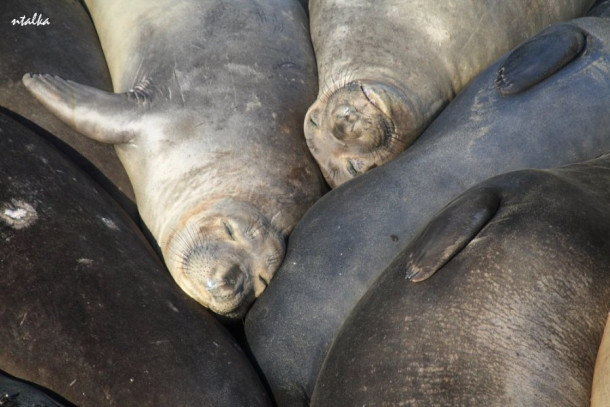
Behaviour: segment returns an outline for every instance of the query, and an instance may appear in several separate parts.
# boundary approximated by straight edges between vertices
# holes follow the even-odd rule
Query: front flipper
[[[129,142],[135,137],[139,123],[139,110],[144,106],[149,95],[139,90],[118,94],[108,92],[50,75],[25,74],[22,80],[26,88],[33,94],[35,98],[60,119],[79,132],[95,140],[106,143],[116,144]]]
[[[507,57],[497,73],[496,85],[503,96],[515,95],[541,82],[562,68],[578,56],[584,48],[586,44],[585,34],[575,26],[567,25],[554,26],[549,32],[538,35],[527,41],[517,48]]]
[[[486,189],[473,189],[463,194],[452,202],[439,213],[432,220],[407,248],[407,271],[406,278],[414,282],[419,282],[429,278],[470,242],[496,213],[500,203],[500,197],[494,190]]]

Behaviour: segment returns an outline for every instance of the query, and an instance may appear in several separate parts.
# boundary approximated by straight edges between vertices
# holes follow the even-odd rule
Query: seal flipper
[[[433,218],[425,228],[412,242],[407,248],[407,271],[406,278],[414,282],[424,281],[437,271],[470,242],[496,213],[500,203],[500,196],[492,189],[473,189],[463,194],[452,202]]]
[[[25,74],[22,80],[29,92],[50,111],[60,119],[79,132],[97,141],[114,144],[130,142],[136,135],[139,115],[136,111],[148,95],[133,91],[119,94],[108,92],[50,75]]]
[[[498,71],[495,83],[502,96],[510,96],[520,93],[541,82],[562,68],[578,56],[586,45],[586,39],[584,34],[579,28],[569,25],[559,25],[546,32],[532,38],[511,52]]]

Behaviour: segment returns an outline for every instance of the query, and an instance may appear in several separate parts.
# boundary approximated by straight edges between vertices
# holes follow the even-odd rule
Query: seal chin
[[[349,83],[333,92],[328,98],[322,96],[309,108],[305,119],[304,132],[309,149],[321,168],[323,174],[329,184],[333,188],[394,158],[408,146],[416,138],[415,113],[403,92],[394,86],[374,81],[358,80]]]
[[[285,249],[283,238],[262,215],[248,205],[237,212],[234,206],[229,207],[231,214],[221,214],[216,211],[200,216],[188,223],[184,229],[175,235],[169,245],[172,254],[167,266],[178,285],[190,296],[201,304],[217,314],[230,319],[242,318],[253,302],[266,288],[283,259]]]

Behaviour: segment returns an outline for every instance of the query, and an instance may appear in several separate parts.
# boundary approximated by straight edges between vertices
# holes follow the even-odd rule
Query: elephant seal
[[[418,0],[397,1],[393,0],[371,1],[310,0],[311,35],[318,66],[320,88],[316,102],[310,108],[304,121],[305,135],[309,147],[330,186],[335,187],[394,158],[416,139],[445,105],[473,78],[507,51],[552,23],[583,16],[592,4],[593,0],[551,0],[487,1],[454,0],[447,2],[433,2]]]
[[[113,143],[133,185],[141,218],[159,245],[167,266],[180,287],[197,301],[220,315],[236,319],[242,317],[255,298],[265,289],[284,256],[284,240],[308,207],[323,194],[326,187],[313,158],[307,154],[301,126],[308,104],[315,98],[315,63],[302,7],[296,0],[284,1],[159,0],[155,1],[86,0],[109,65],[115,93],[106,92],[48,75],[24,75],[23,83],[46,107],[80,132],[99,141]]]
[[[452,405],[487,406],[589,406],[596,352],[610,307],[610,197],[610,153],[595,160],[553,170],[523,170],[495,177],[468,190],[437,215],[372,285],[352,312],[336,337],[320,372],[310,406],[375,405],[445,406]]]
[[[4,114],[0,114],[0,250],[1,278],[4,288],[0,300],[0,368],[8,374],[44,386],[77,406],[265,406],[271,403],[250,362],[234,340],[214,316],[179,289],[137,227],[109,196],[83,173],[42,139]]]
[[[53,72],[59,75],[71,78],[84,84],[106,90],[112,90],[112,84],[101,47],[91,20],[83,6],[76,0],[2,0],[3,21],[0,25],[0,79],[0,105],[30,120],[50,133],[49,138],[59,146],[84,168],[136,219],[138,215],[131,184],[112,146],[107,145],[85,138],[51,114],[26,91],[21,80],[24,72]],[[12,24],[11,20],[19,20],[23,16],[30,19],[35,12],[49,22],[44,26]]]
[[[27,383],[7,375],[0,371],[0,406],[5,407],[68,407],[69,405],[52,398],[36,386]]]
[[[606,322],[604,333],[601,342],[596,359],[592,388],[591,407],[610,407],[610,323]],[[609,317],[607,321],[610,321],[610,315]]]
[[[249,312],[246,319],[246,332],[249,343],[276,396],[293,403],[306,402],[313,389],[314,382],[329,345],[345,318],[373,281],[390,263],[434,213],[466,189],[495,175],[527,167],[550,168],[590,159],[610,150],[610,116],[610,26],[605,18],[583,18],[553,26],[504,57],[475,79],[439,116],[414,145],[395,160],[329,192],[312,207],[291,234],[286,257],[273,282]],[[496,83],[501,71],[504,84],[514,83],[527,90],[504,97]],[[575,57],[557,70],[557,60],[565,60],[565,53]],[[539,80],[546,67],[555,72],[543,80]],[[584,47],[580,51],[571,49],[574,42]]]

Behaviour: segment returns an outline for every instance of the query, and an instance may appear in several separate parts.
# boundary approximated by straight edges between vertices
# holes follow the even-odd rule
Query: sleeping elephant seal
[[[596,361],[592,388],[591,407],[610,407],[610,323],[606,321],[606,325],[597,356]]]
[[[65,407],[70,406],[52,398],[40,389],[35,386],[22,381],[5,374],[0,371],[0,406],[5,407]]]
[[[610,193],[610,158],[610,154],[595,160],[554,170],[524,170],[495,177],[465,192],[436,216],[371,286],[343,325],[324,362],[313,394],[311,406],[363,405],[458,406],[589,406],[595,358],[610,306]]]
[[[513,170],[530,167],[549,168],[590,159],[610,150],[610,115],[610,26],[607,19],[584,18],[551,27],[542,34],[525,43],[473,81],[440,115],[414,145],[395,160],[332,191],[315,204],[291,234],[286,258],[267,291],[251,309],[246,319],[246,332],[249,343],[277,398],[305,402],[310,395],[320,366],[334,336],[348,314],[375,278],[405,246],[432,215],[464,190],[490,177]],[[510,82],[526,89],[516,94],[501,94]],[[566,54],[575,57],[557,71],[557,64]],[[550,70],[555,72],[542,81],[539,76]],[[501,72],[504,85],[496,84]],[[574,50],[573,43],[582,45]]]
[[[0,368],[8,374],[43,386],[79,406],[264,406],[270,404],[267,395],[250,363],[235,341],[212,315],[178,288],[138,229],[111,199],[86,176],[28,129],[0,113],[0,274],[3,290],[0,300]]]
[[[308,35],[306,15],[297,0],[282,1],[160,0],[156,1],[86,0],[104,49],[116,93],[110,93],[48,75],[24,75],[23,83],[45,106],[83,134],[100,141],[114,143],[119,156],[133,184],[141,217],[160,247],[169,270],[182,289],[203,305],[226,317],[239,318],[268,284],[284,256],[284,239],[309,206],[323,193],[326,187],[313,158],[308,154],[301,126],[308,104],[315,98],[315,62]]]
[[[415,0],[392,0],[370,1],[310,0],[311,34],[318,66],[320,88],[316,102],[309,108],[304,125],[308,145],[329,184],[334,187],[394,158],[415,140],[443,107],[473,78],[504,53],[552,23],[582,16],[592,4],[593,0],[523,0],[513,1],[491,0],[457,0],[438,2]]]
[[[137,211],[134,201],[133,189],[125,171],[112,147],[83,137],[58,119],[28,94],[21,81],[24,72],[52,72],[100,89],[111,90],[112,84],[101,47],[91,20],[83,6],[76,0],[2,0],[2,23],[0,27],[0,39],[0,104],[37,124],[78,152],[77,154],[65,146],[64,150],[93,176],[133,216],[137,219]],[[20,20],[22,16],[30,19],[35,12],[49,23],[41,26],[12,24],[12,20]]]

